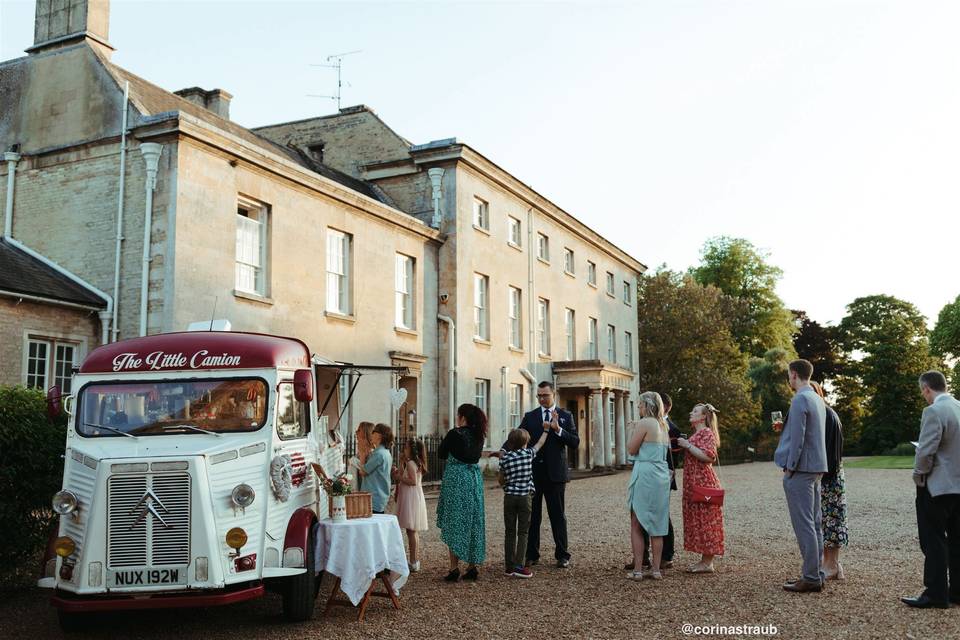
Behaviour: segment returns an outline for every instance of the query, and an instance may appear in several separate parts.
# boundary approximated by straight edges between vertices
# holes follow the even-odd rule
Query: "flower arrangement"
[[[332,477],[327,476],[320,465],[313,463],[312,465],[319,478],[319,482],[326,493],[331,496],[345,496],[353,491],[353,475],[344,471]]]

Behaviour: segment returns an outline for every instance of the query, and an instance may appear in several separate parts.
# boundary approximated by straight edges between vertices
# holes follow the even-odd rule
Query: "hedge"
[[[62,487],[62,478],[66,415],[52,421],[46,415],[46,400],[43,391],[21,387],[0,386],[0,542],[0,584],[12,586],[36,579],[40,560],[55,517],[51,509],[51,496]]]

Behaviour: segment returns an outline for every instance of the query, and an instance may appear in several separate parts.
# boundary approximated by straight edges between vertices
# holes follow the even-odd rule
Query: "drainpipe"
[[[148,285],[150,260],[151,229],[152,225],[153,192],[156,186],[159,159],[164,145],[157,143],[144,143],[139,146],[146,165],[147,174],[145,184],[146,199],[144,225],[144,243],[143,248],[139,336],[147,336]]]
[[[533,222],[533,209],[528,207],[527,218],[528,240],[527,246],[528,262],[528,296],[529,300],[528,347],[530,367],[535,367],[537,360],[537,347],[535,343],[537,316],[537,300],[534,288],[535,253]],[[531,406],[535,406],[536,382],[534,376],[525,369],[521,369],[521,373],[531,382],[530,395]]]
[[[127,123],[129,99],[129,82],[125,82],[121,134],[120,163],[118,209],[116,231],[115,266],[113,296],[116,303],[113,309],[112,321],[113,337],[112,341],[116,342],[119,336],[118,317],[121,256],[121,252],[124,210],[126,145]]]
[[[8,180],[6,194],[5,213],[4,238],[9,239],[12,237],[12,226],[16,167],[21,158],[19,153],[9,151],[4,153],[4,159],[7,163],[8,171]]]
[[[432,187],[432,197],[434,212],[431,226],[439,230],[442,222],[442,218],[440,206],[442,195],[441,182],[444,172],[444,168],[432,168],[427,171]]]
[[[448,328],[448,415],[449,417],[448,428],[453,428],[455,425],[456,414],[455,397],[455,383],[457,335],[456,330],[456,326],[452,318],[442,314],[438,314],[437,319],[447,324]]]
[[[500,370],[501,374],[502,402],[502,423],[506,436],[509,432],[509,411],[508,407],[509,399],[509,392],[507,380],[509,369],[510,367],[502,366]]]

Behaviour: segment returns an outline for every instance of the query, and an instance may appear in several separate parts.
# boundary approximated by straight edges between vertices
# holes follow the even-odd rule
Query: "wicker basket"
[[[352,492],[344,496],[345,500],[347,515],[347,519],[364,518],[373,516],[372,505],[372,494],[368,492]],[[333,513],[333,508],[332,502],[333,497],[328,495],[328,513]]]

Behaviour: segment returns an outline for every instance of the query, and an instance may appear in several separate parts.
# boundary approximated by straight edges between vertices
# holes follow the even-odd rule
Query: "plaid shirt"
[[[500,461],[500,468],[503,472],[506,479],[504,487],[504,492],[509,495],[522,496],[530,495],[534,491],[533,472],[533,460],[537,452],[536,448],[528,447],[527,448],[511,451],[502,450]]]

